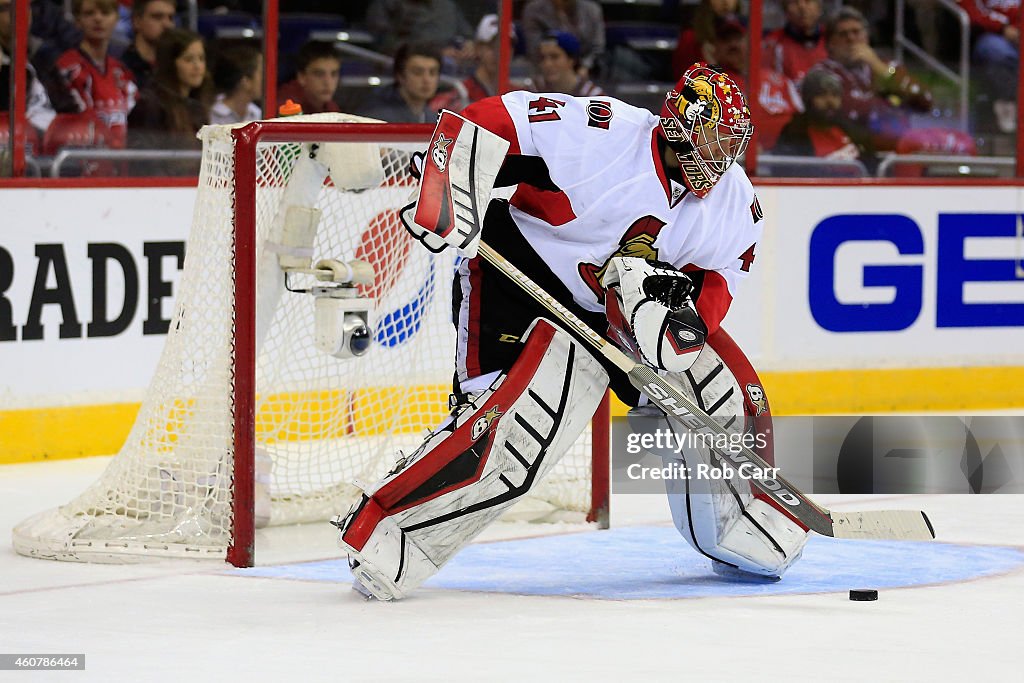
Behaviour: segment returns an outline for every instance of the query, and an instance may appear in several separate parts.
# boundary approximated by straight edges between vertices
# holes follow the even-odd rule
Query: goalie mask
[[[696,63],[686,71],[674,90],[668,93],[660,114],[660,132],[678,159],[684,181],[691,192],[702,199],[734,162],[745,153],[753,128],[746,100],[736,83],[726,74],[704,63]]]

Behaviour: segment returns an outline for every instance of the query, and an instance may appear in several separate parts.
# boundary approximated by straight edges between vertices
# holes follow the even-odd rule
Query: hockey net
[[[209,126],[202,131],[204,150],[195,210],[171,326],[158,366],[126,443],[93,486],[63,507],[36,515],[14,528],[14,545],[19,553],[42,558],[79,561],[134,561],[148,557],[221,558],[241,567],[253,564],[255,526],[319,521],[345,511],[358,495],[358,484],[375,482],[392,467],[401,452],[410,453],[446,415],[454,364],[455,331],[450,318],[454,255],[429,253],[407,235],[396,214],[410,200],[415,186],[408,172],[409,155],[430,138],[423,126],[378,126],[348,115],[332,114],[263,121],[243,127]],[[383,173],[377,186],[357,191],[341,189],[329,178],[300,189],[321,212],[312,258],[364,259],[375,267],[375,280],[360,291],[373,302],[369,315],[374,344],[365,356],[341,360],[318,351],[313,344],[313,300],[309,295],[284,290],[276,257],[265,248],[271,231],[279,230],[282,199],[303,180],[294,169],[310,143],[331,143],[334,152],[379,156]],[[590,429],[522,505],[542,513],[567,510],[606,524],[607,482],[607,414],[595,419],[597,439]]]

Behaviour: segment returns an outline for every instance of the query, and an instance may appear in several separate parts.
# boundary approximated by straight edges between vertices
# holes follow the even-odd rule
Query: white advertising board
[[[724,324],[761,370],[787,370],[1024,365],[1024,244],[1020,218],[1024,199],[1015,187],[771,187],[757,188],[765,216],[765,238],[756,250],[753,268]],[[173,305],[184,246],[192,218],[194,188],[132,188],[124,189],[0,189],[4,220],[0,236],[0,409],[140,400],[158,358]]]
[[[195,197],[194,188],[64,189],[0,189],[4,227],[0,234],[0,408],[139,400],[157,362],[171,314]]]

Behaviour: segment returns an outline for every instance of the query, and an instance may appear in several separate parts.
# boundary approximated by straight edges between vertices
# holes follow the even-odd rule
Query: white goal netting
[[[235,453],[236,386],[235,375],[237,297],[235,290],[235,146],[230,127],[213,126],[203,129],[204,154],[186,260],[177,293],[175,311],[161,358],[127,442],[96,483],[65,506],[34,516],[14,529],[15,548],[23,554],[61,560],[128,561],[148,556],[223,557],[237,530],[232,509],[235,467],[249,466],[235,458],[255,459],[256,517],[272,525],[322,520],[346,510],[357,495],[356,483],[372,483],[389,470],[401,451],[414,451],[427,431],[445,418],[454,365],[455,332],[451,320],[451,292],[454,256],[430,254],[406,234],[396,211],[410,200],[415,185],[407,170],[409,152],[425,144],[379,144],[384,180],[372,188],[353,192],[322,181],[308,191],[322,215],[316,234],[313,258],[364,259],[375,267],[375,282],[360,289],[372,302],[370,319],[374,345],[364,357],[341,360],[315,350],[313,340],[313,297],[282,289],[283,276],[265,245],[273,231],[279,231],[282,201],[292,182],[296,163],[309,147],[295,143],[260,143],[257,149],[255,224],[240,227],[255,230],[258,326],[256,352],[254,453]],[[534,493],[532,505],[541,510],[588,511],[591,501],[589,431]],[[342,115],[290,117],[288,123],[305,121],[343,123],[359,120]],[[365,155],[367,143],[331,143],[342,159],[347,145]]]

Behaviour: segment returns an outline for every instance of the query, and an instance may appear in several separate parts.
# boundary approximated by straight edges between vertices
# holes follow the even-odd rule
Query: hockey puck
[[[874,589],[851,589],[849,592],[849,599],[852,601],[876,601],[878,598],[878,591]]]

